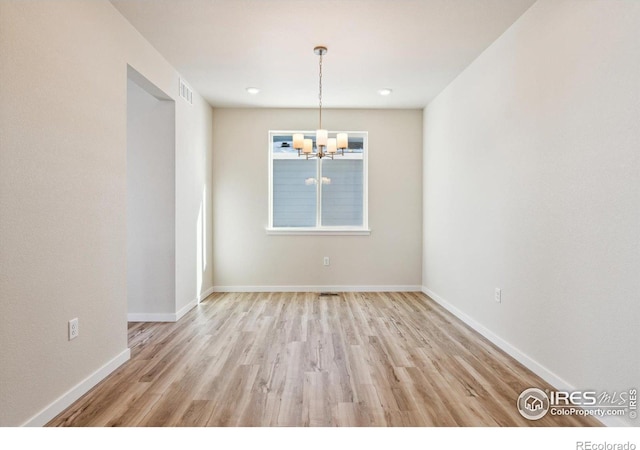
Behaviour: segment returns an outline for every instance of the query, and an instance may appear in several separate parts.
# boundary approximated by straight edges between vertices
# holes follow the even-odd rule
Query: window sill
[[[367,236],[371,234],[371,230],[359,228],[355,229],[345,228],[338,228],[334,229],[328,228],[266,228],[266,235],[320,235],[343,236]]]

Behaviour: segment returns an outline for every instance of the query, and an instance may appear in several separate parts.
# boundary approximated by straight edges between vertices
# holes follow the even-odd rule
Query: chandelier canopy
[[[303,134],[299,133],[293,134],[293,146],[298,152],[298,156],[304,156],[308,159],[317,157],[318,158],[329,157],[332,159],[339,151],[344,157],[344,150],[348,148],[348,133],[339,133],[334,137],[329,137],[327,130],[322,128],[322,67],[323,57],[327,52],[327,48],[323,46],[318,46],[314,48],[314,53],[319,56],[319,125],[316,131],[315,149],[313,139],[305,138]]]

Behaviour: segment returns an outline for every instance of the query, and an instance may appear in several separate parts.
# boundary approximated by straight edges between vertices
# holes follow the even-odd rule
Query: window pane
[[[317,202],[316,184],[317,172],[317,164],[316,160],[296,159],[273,159],[273,227],[316,227]]]
[[[363,226],[363,159],[341,159],[337,156],[335,160],[327,159],[322,159],[322,226]]]

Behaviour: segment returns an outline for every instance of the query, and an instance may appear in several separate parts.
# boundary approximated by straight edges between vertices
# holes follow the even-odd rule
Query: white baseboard
[[[194,299],[187,304],[183,307],[175,314],[175,318],[174,322],[176,322],[181,319],[184,315],[199,304],[200,298],[200,297]]]
[[[198,305],[198,299],[194,299],[187,304],[175,313],[129,313],[127,316],[127,322],[176,322],[194,307]]]
[[[199,303],[205,299],[210,295],[215,292],[214,287],[210,287],[201,293],[198,299],[198,303]]]
[[[421,292],[422,287],[418,285],[382,285],[348,286],[343,285],[339,286],[333,285],[299,285],[293,286],[289,285],[287,286],[214,286],[211,292]]]
[[[530,370],[557,389],[569,391],[576,391],[575,387],[535,360],[497,335],[481,324],[425,286],[422,286],[422,292],[462,321],[494,344]],[[607,426],[631,426],[620,417],[603,417],[596,419]]]
[[[215,292],[213,287],[206,290],[175,313],[129,313],[127,316],[127,322],[176,322],[208,296],[214,292]]]
[[[112,359],[64,394],[23,424],[22,426],[33,427],[42,427],[68,407],[114,371],[124,363],[130,359],[130,351],[128,348]]]
[[[127,321],[130,322],[176,322],[177,313],[127,313]]]

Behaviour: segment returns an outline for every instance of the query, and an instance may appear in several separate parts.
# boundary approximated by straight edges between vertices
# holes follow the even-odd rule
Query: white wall
[[[640,24],[640,1],[540,1],[534,5],[426,108],[424,116],[424,196],[423,283],[427,291],[445,301],[574,388],[618,391],[640,386],[638,323],[640,319]],[[494,287],[502,287],[502,305],[493,301]]]
[[[176,313],[178,318],[186,312],[200,299],[212,292],[213,279],[212,250],[213,246],[212,227],[212,108],[194,91],[193,105],[189,105],[178,97],[178,84],[176,80],[174,92],[176,100],[177,118],[175,166],[176,170],[176,210],[175,214],[176,224],[176,265],[175,269],[176,287]]]
[[[212,286],[211,254],[197,247],[204,241],[211,242],[210,207],[199,221],[200,209],[210,203],[210,170],[211,108],[195,93],[193,106],[178,98],[178,74],[107,1],[1,1],[0,6],[0,254],[0,425],[40,424],[128,357],[126,326],[126,119],[127,63],[176,101],[176,311],[193,304],[200,293]],[[67,341],[67,321],[75,316],[80,319],[80,337]],[[206,255],[209,265],[201,264]]]
[[[372,231],[370,236],[282,236],[266,235],[268,219],[268,130],[314,129],[317,122],[317,110],[287,109],[214,109],[213,167],[215,183],[213,196],[214,218],[214,283],[218,289],[286,287],[333,286],[374,286],[419,287],[421,278],[421,170],[422,112],[418,110],[328,110],[323,113],[323,124],[326,128],[369,132],[369,224]],[[331,257],[330,267],[322,267],[322,256]]]
[[[133,315],[140,317],[169,316],[176,313],[175,277],[175,101],[156,98],[129,79],[127,83],[127,297],[129,318]]]

